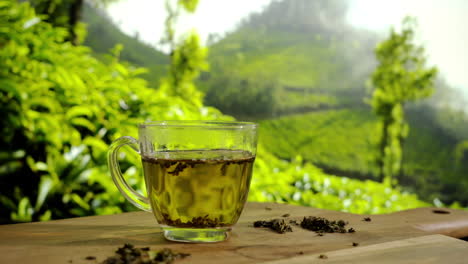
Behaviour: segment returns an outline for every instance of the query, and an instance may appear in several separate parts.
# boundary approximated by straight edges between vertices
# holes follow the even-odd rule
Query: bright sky
[[[205,41],[209,33],[216,33],[221,34],[227,31],[233,30],[238,23],[249,13],[261,11],[271,0],[237,0],[233,1],[221,0],[200,0],[195,14],[185,14],[179,18],[177,30],[179,34],[195,29],[202,37]],[[142,40],[150,44],[157,44],[163,35],[164,31],[164,23],[166,16],[164,0],[120,0],[116,4],[112,4],[108,9],[109,13],[116,23],[120,25],[121,29],[125,32],[132,35],[137,31]]]
[[[419,26],[419,39],[424,46],[429,59],[429,63],[436,65],[449,84],[461,90],[468,98],[468,0],[462,0],[369,0],[351,0],[348,19],[351,24],[380,32],[387,33],[391,26],[398,26],[407,14],[417,18]],[[178,32],[182,33],[194,28],[205,40],[209,33],[216,33],[220,34],[233,29],[248,13],[261,11],[271,0],[237,0],[233,1],[221,0],[200,0],[196,14],[182,17],[178,25]],[[160,40],[163,33],[165,15],[164,0],[121,0],[109,7],[109,14],[120,26],[124,32],[133,35],[138,32],[141,40],[154,45]]]
[[[468,1],[464,0],[395,0],[391,1],[375,0],[354,0],[348,17],[350,22],[354,25],[378,31],[388,32],[391,26],[401,24],[401,20],[407,15],[416,17],[419,25],[418,32],[420,40],[424,47],[429,58],[429,62],[436,65],[439,69],[441,73],[452,86],[462,90],[468,99]]]

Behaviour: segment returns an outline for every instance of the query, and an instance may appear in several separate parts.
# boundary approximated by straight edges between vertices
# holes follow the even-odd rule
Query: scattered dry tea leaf
[[[254,223],[254,227],[258,228],[259,227],[265,227],[269,228],[278,233],[292,232],[292,230],[291,226],[284,221],[284,219],[274,219],[270,221],[261,221],[263,220],[255,221]]]
[[[438,209],[436,209],[432,211],[433,213],[440,214],[450,214],[450,212],[449,211]]]
[[[301,251],[297,253],[300,255],[303,255],[304,253],[305,252]]]
[[[127,243],[122,247],[116,250],[116,255],[107,258],[100,264],[138,264],[142,263],[147,264],[169,264],[173,262],[178,259],[184,258],[190,255],[185,253],[174,253],[171,249],[165,248],[159,251],[150,251],[148,247],[141,248],[137,248],[132,245]]]
[[[320,257],[318,258],[323,259],[328,259],[328,256],[324,254],[322,254],[318,256]]]
[[[89,260],[94,260],[97,258],[94,256],[88,256],[84,259]]]
[[[370,222],[371,220],[371,218],[370,217],[366,217],[362,219],[364,220],[362,221]]]
[[[176,259],[183,258],[190,256],[190,254],[182,253],[174,253],[171,249],[165,248],[160,251],[156,253],[156,256],[152,259],[157,262],[153,262],[155,263],[173,263]]]
[[[359,243],[355,242],[352,242],[352,246],[354,247],[359,246]]]
[[[265,210],[270,211],[273,209],[269,207],[265,207]]]
[[[326,233],[353,233],[356,231],[352,228],[346,229],[345,227],[348,223],[343,220],[331,221],[327,219],[320,217],[309,216],[304,218],[300,224],[298,221],[293,219],[288,221],[291,224],[299,225],[303,228],[316,232],[318,236],[322,236]],[[292,232],[292,229],[290,225],[286,223],[284,219],[275,219],[268,221],[260,220],[254,222],[254,227],[266,227],[271,229],[279,233]],[[285,217],[289,216],[289,213],[282,216]]]
[[[284,214],[283,213],[282,217],[289,217],[291,215],[288,213]]]

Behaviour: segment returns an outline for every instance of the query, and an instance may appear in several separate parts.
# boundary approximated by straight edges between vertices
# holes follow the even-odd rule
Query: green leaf
[[[93,112],[90,107],[80,106],[73,106],[67,110],[66,115],[65,117],[68,119],[72,119],[72,118],[80,116],[91,117],[93,116]]]
[[[32,221],[32,216],[34,212],[33,208],[32,208],[29,200],[27,197],[23,197],[20,202],[18,206],[18,209],[16,213],[14,211],[11,215],[11,217],[14,221],[21,222],[28,222]]]
[[[21,97],[16,85],[16,83],[11,80],[7,79],[0,79],[0,91],[2,91],[6,92],[16,99],[19,100]]]
[[[39,217],[39,221],[47,221],[51,220],[52,214],[50,210],[47,210],[46,212]]]
[[[72,119],[71,118],[70,123],[75,126],[79,126],[87,128],[89,131],[94,132],[96,131],[96,127],[92,122],[87,119],[80,117],[76,117]]]
[[[72,201],[73,201],[77,204],[83,209],[86,210],[90,210],[90,205],[85,201],[77,194],[76,193],[72,193],[70,197]]]
[[[46,199],[54,188],[56,184],[55,184],[53,179],[49,176],[42,176],[40,180],[36,202],[35,209],[37,211],[39,211],[43,204]]]
[[[0,204],[4,207],[2,208],[7,208],[11,210],[12,211],[16,209],[16,205],[11,199],[6,196],[2,195],[0,195]]]

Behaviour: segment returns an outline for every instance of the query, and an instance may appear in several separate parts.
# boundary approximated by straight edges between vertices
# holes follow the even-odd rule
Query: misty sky
[[[391,1],[383,0],[350,0],[350,9],[348,15],[348,21],[358,27],[362,27],[372,30],[387,33],[391,26],[398,26],[407,14],[417,18],[419,26],[418,32],[420,41],[426,49],[430,64],[435,64],[451,86],[461,90],[468,98],[468,1],[462,0],[395,0]],[[194,15],[182,17],[178,25],[179,34],[195,28],[205,40],[209,33],[222,33],[234,29],[241,19],[250,13],[260,11],[272,0],[238,0],[234,1],[218,0],[200,0],[197,10]],[[154,45],[159,41],[163,33],[165,13],[163,0],[121,0],[108,8],[111,16],[124,32],[133,35],[138,31],[140,39]]]

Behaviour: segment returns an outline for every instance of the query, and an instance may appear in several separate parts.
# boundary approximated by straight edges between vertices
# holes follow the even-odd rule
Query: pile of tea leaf
[[[184,222],[183,222],[179,219],[174,219],[176,220],[171,219],[169,215],[167,214],[163,214],[163,218],[164,218],[163,222],[168,225],[170,226],[177,227],[198,228],[222,227],[227,225],[226,223],[222,223],[218,218],[210,218],[208,214],[202,217],[193,217],[190,221]]]
[[[356,231],[352,228],[346,229],[345,227],[348,223],[343,220],[331,221],[325,218],[321,217],[310,216],[308,217],[304,217],[304,218],[300,224],[302,228],[308,229],[309,230],[314,231],[320,234],[327,233],[352,233]]]
[[[174,253],[171,249],[165,248],[159,251],[150,251],[149,247],[137,248],[130,244],[126,244],[120,248],[116,251],[116,255],[109,257],[101,263],[104,264],[167,264],[171,264],[176,260],[190,256],[190,254],[182,253]]]

